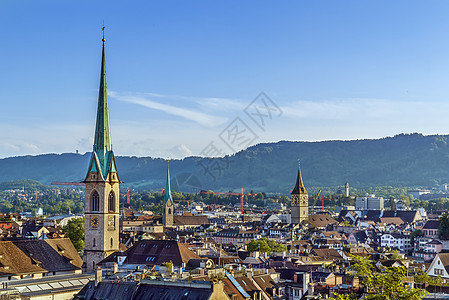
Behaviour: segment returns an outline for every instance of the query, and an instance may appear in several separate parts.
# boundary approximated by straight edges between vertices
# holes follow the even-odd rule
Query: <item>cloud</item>
[[[165,96],[152,94],[148,93],[144,95],[124,95],[114,92],[109,92],[110,96],[120,101],[131,103],[143,106],[152,109],[158,110],[168,114],[180,117],[189,120],[196,122],[204,126],[211,127],[215,127],[220,125],[226,122],[229,118],[216,116],[208,114],[201,112],[201,108],[193,109],[189,109],[171,105],[165,104],[148,99],[148,97],[162,98]]]

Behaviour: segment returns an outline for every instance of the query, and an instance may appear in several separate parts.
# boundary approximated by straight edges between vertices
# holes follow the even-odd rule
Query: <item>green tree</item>
[[[276,242],[277,241],[271,240],[273,239],[261,238],[263,239],[256,240],[252,240],[247,246],[247,250],[251,252],[259,251],[262,252],[282,252],[287,250],[285,246]]]
[[[269,239],[268,238],[267,243],[271,250],[271,252],[282,252],[287,250],[286,246],[282,244],[276,242],[276,241]]]
[[[438,230],[438,235],[440,239],[445,240],[449,240],[449,215],[446,213],[444,213],[442,217],[440,219],[440,224]]]
[[[404,283],[407,275],[407,271],[405,267],[385,267],[379,272],[375,267],[367,258],[356,256],[352,256],[353,260],[353,267],[355,271],[355,276],[359,277],[365,289],[364,299],[371,300],[391,300],[395,299],[400,300],[421,300],[426,293],[424,290],[415,288],[410,288]],[[357,299],[356,295],[352,294],[339,294],[335,293],[335,298],[338,300],[350,300]]]
[[[401,195],[400,197],[400,201],[401,200],[403,201],[405,205],[409,206],[411,202],[410,203],[410,199],[409,197],[405,195]]]
[[[396,211],[396,206],[394,197],[390,197],[391,210],[394,211]]]
[[[247,250],[251,252],[259,251],[262,252],[270,252],[271,250],[271,249],[268,244],[266,238],[261,238],[263,239],[255,240],[251,240],[251,241],[247,246]]]
[[[63,234],[64,233],[65,237],[68,237],[72,242],[74,246],[77,251],[80,251],[84,249],[84,218],[71,218],[67,223],[62,229]]]

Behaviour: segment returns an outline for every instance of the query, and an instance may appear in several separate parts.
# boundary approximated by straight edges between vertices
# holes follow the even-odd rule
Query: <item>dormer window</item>
[[[92,179],[96,179],[96,174],[92,174],[91,177]]]

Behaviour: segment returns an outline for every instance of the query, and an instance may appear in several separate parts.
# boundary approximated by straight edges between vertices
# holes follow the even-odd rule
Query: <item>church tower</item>
[[[291,193],[291,224],[297,224],[303,221],[307,221],[309,216],[308,207],[308,194],[304,186],[302,179],[301,173],[300,166],[298,166],[298,173],[295,187]]]
[[[85,263],[85,267],[87,272],[95,270],[97,263],[112,253],[119,250],[119,179],[114,156],[112,149],[109,118],[106,79],[104,26],[103,28],[103,39],[100,83],[95,134],[93,149],[88,169],[84,183],[86,184],[85,193],[85,246],[83,259]]]
[[[164,196],[163,218],[163,226],[169,227],[173,226],[173,217],[174,211],[173,200],[171,195],[170,180],[169,167],[169,163],[168,161],[167,170],[167,175],[165,191]]]

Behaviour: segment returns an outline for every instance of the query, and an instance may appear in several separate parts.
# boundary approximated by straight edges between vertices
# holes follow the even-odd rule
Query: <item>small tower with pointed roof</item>
[[[166,185],[164,194],[164,198],[163,217],[162,215],[163,222],[163,226],[169,227],[173,226],[174,221],[173,220],[174,208],[173,201],[171,193],[170,183],[169,162],[168,160],[167,168],[167,172]]]
[[[291,224],[298,224],[303,221],[307,221],[309,217],[308,204],[308,194],[304,186],[301,174],[300,165],[298,165],[298,171],[296,183],[294,188],[291,193]]]
[[[114,154],[112,150],[106,82],[105,50],[104,43],[105,39],[103,34],[102,58],[101,67],[100,84],[94,142],[93,149],[89,164],[87,173],[84,181],[86,185],[85,192],[85,246],[83,259],[85,263],[86,271],[90,272],[96,269],[96,264],[102,260],[107,256],[119,250],[119,184],[120,182],[116,166]]]

